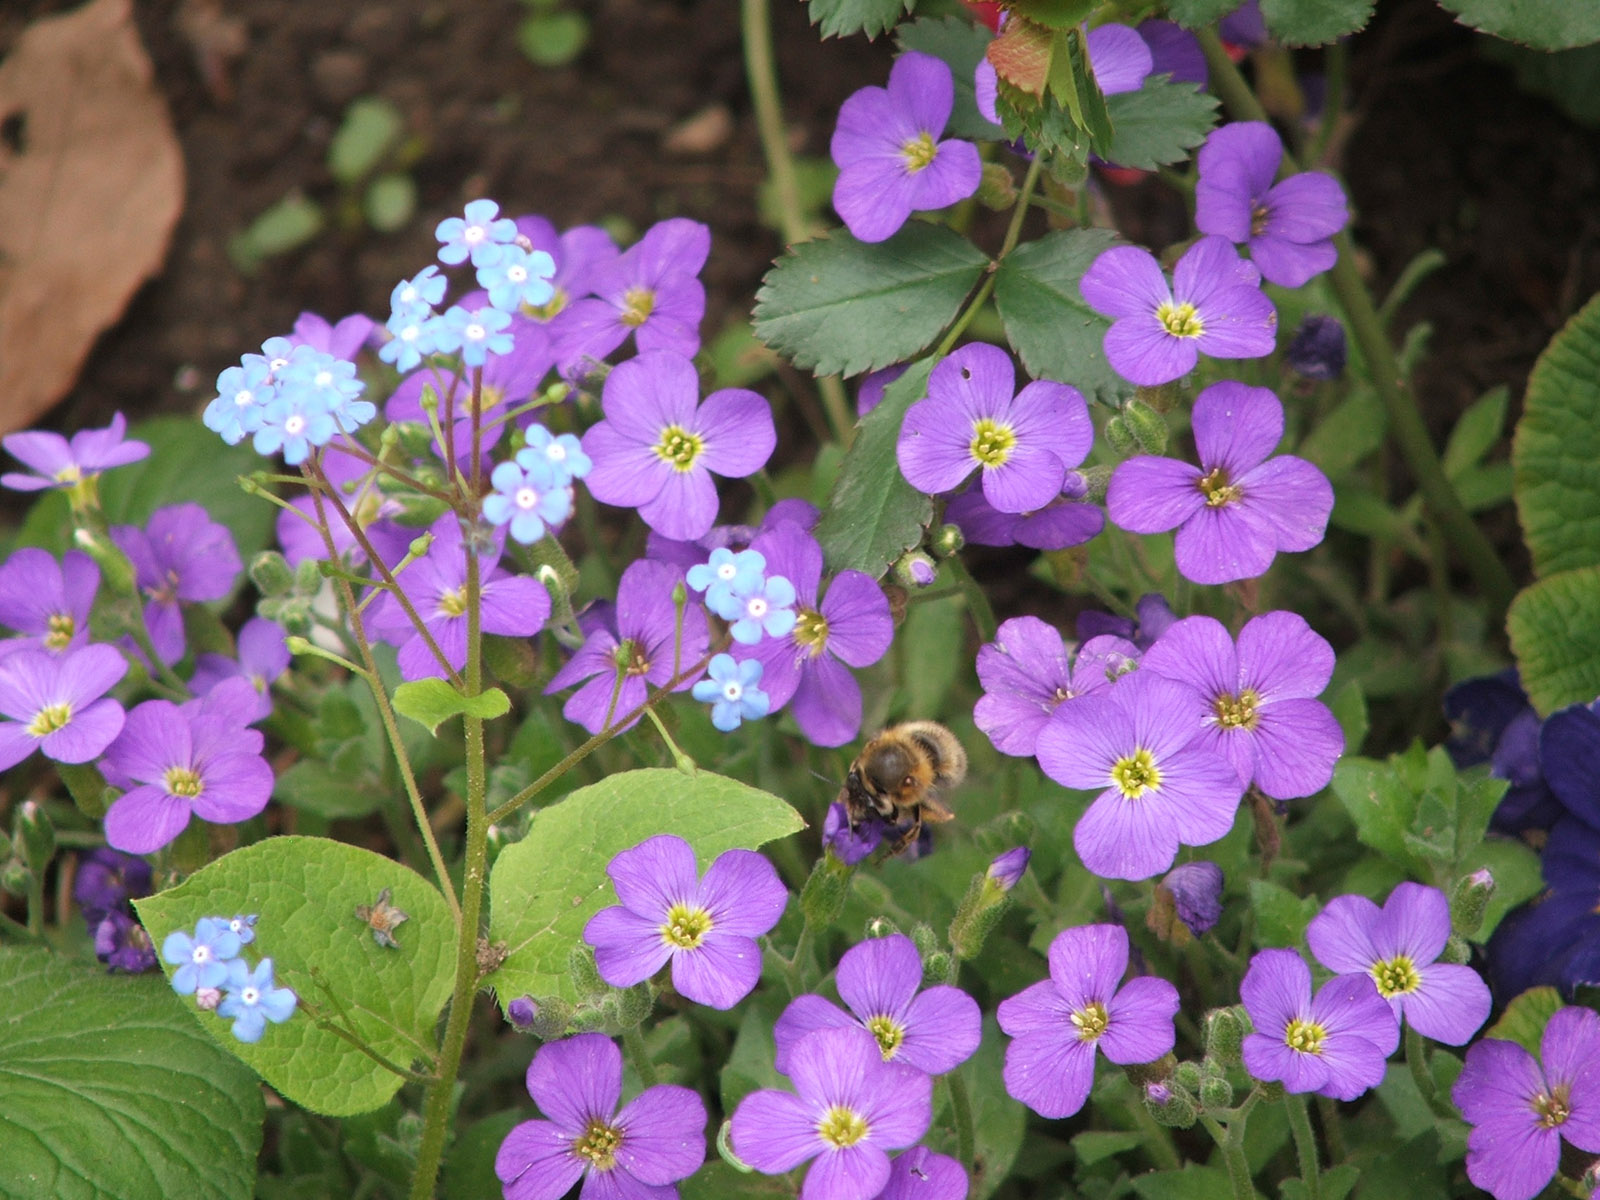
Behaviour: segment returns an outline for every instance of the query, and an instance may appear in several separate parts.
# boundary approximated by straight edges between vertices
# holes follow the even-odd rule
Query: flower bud
[[[588,997],[598,997],[606,994],[609,989],[598,973],[593,949],[585,943],[580,942],[573,947],[568,956],[568,973],[573,980],[580,995]]]
[[[195,1002],[198,1008],[203,1011],[215,1011],[223,998],[220,989],[208,987],[199,987],[194,993]]]
[[[1149,405],[1136,398],[1128,401],[1124,404],[1121,414],[1127,429],[1141,453],[1149,455],[1161,455],[1167,447],[1170,432],[1163,416]]]
[[[511,1001],[507,1006],[506,1015],[511,1024],[520,1031],[528,1031],[539,1014],[539,1006],[531,996],[525,995]]]
[[[1193,1100],[1189,1094],[1179,1089],[1175,1089],[1160,1081],[1153,1081],[1145,1085],[1143,1099],[1147,1109],[1158,1124],[1178,1128],[1188,1128],[1194,1124],[1198,1114]]]
[[[1480,930],[1489,898],[1493,896],[1497,884],[1489,868],[1482,868],[1458,880],[1452,890],[1450,901],[1452,932],[1465,938],[1470,938]]]
[[[0,890],[15,896],[24,896],[27,892],[30,874],[26,865],[17,859],[13,859],[0,866]]]
[[[893,566],[892,573],[896,582],[909,589],[919,589],[931,585],[937,577],[937,565],[931,556],[924,551],[914,550],[902,556]]]
[[[1176,408],[1182,395],[1181,385],[1177,381],[1155,386],[1140,386],[1135,389],[1135,401],[1147,406],[1159,414],[1164,414]]]
[[[295,569],[294,592],[301,596],[315,596],[320,592],[322,585],[322,560],[314,558],[302,559]]]
[[[132,564],[119,548],[107,538],[99,535],[87,528],[79,527],[73,533],[74,546],[89,555],[100,570],[102,583],[109,593],[117,596],[131,597],[136,595],[135,576]]]
[[[1334,380],[1341,376],[1346,365],[1347,349],[1345,332],[1340,322],[1331,316],[1312,314],[1304,318],[1292,338],[1286,353],[1287,362],[1292,369],[1307,379],[1320,380]]]
[[[13,838],[20,846],[24,860],[32,872],[42,875],[52,858],[56,848],[56,839],[53,826],[40,804],[30,800],[22,804],[17,814]]]
[[[824,847],[842,866],[851,867],[870,856],[882,841],[884,834],[883,823],[873,816],[860,823],[852,830],[849,824],[845,804],[836,801],[829,808],[825,817],[822,835]]]
[[[1446,963],[1459,965],[1469,963],[1471,956],[1471,949],[1466,940],[1458,934],[1452,933],[1439,957],[1438,961]]]
[[[987,879],[1003,892],[1010,892],[1020,880],[1028,865],[1032,852],[1027,846],[1020,846],[1004,852],[992,860],[987,871]]]
[[[1010,169],[1000,163],[988,163],[983,166],[982,176],[976,196],[977,201],[985,207],[998,211],[1008,210],[1015,205],[1017,194],[1015,182]]]
[[[294,575],[283,554],[269,549],[257,555],[250,565],[249,575],[261,595],[275,597],[288,594],[294,588]]]
[[[1185,1061],[1177,1064],[1171,1075],[1173,1083],[1185,1091],[1193,1093],[1198,1091],[1202,1081],[1202,1075],[1198,1064],[1191,1061]]]
[[[1222,870],[1214,863],[1200,861],[1178,865],[1156,885],[1153,905],[1146,915],[1146,926],[1159,937],[1177,946],[1185,945],[1192,937],[1202,936],[1215,925],[1221,914],[1221,895],[1224,879]]]
[[[1137,438],[1121,413],[1108,417],[1103,430],[1106,443],[1119,458],[1129,458],[1141,452]]]
[[[818,859],[801,892],[800,903],[802,914],[814,929],[825,929],[833,924],[843,907],[849,890],[849,883],[855,869],[853,862],[846,862],[830,845],[823,856]]]
[[[867,921],[863,935],[868,939],[879,939],[895,935],[899,932],[898,928],[892,920],[883,916],[874,916]]]
[[[1226,1078],[1221,1076],[1212,1076],[1202,1079],[1198,1095],[1202,1106],[1209,1110],[1226,1108],[1232,1105],[1234,1094],[1233,1088]]]
[[[614,993],[616,1005],[616,1015],[618,1023],[623,1029],[639,1027],[650,1015],[655,1005],[655,991],[647,980]]]
[[[1247,1017],[1241,1008],[1235,1006],[1211,1010],[1205,1017],[1205,1046],[1207,1059],[1221,1066],[1230,1066],[1240,1061],[1240,1049],[1244,1035],[1250,1028]]]
[[[385,442],[389,441],[392,433],[394,442],[405,460],[425,459],[434,455],[432,431],[425,422],[403,421],[388,425],[384,431]]]
[[[965,538],[958,525],[952,524],[945,524],[932,532],[927,543],[930,553],[937,559],[946,559],[958,553],[965,546]]]
[[[1101,505],[1105,503],[1112,467],[1103,464],[1080,468],[1078,472],[1083,481],[1085,489],[1081,500],[1086,504]]]

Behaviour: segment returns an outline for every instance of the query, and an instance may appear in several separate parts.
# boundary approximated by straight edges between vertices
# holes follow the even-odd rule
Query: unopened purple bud
[[[931,585],[937,577],[937,566],[933,559],[924,551],[910,551],[894,564],[893,571],[895,581],[907,588],[922,588]]]
[[[1293,336],[1287,351],[1287,360],[1291,368],[1305,378],[1317,380],[1335,380],[1344,372],[1347,356],[1346,334],[1341,323],[1331,316],[1313,314],[1304,318]]]
[[[1022,877],[1031,857],[1031,850],[1025,846],[1019,846],[997,856],[991,863],[987,872],[988,878],[993,881],[1004,891],[1010,891]]]
[[[1157,1081],[1146,1085],[1145,1094],[1146,1098],[1150,1103],[1159,1107],[1164,1107],[1172,1101],[1172,1094],[1170,1089],[1165,1083]]]
[[[223,997],[220,989],[207,987],[197,988],[194,994],[197,1007],[204,1011],[215,1011]]]
[[[531,1026],[537,1017],[539,1009],[535,1001],[529,996],[525,995],[511,1001],[507,1007],[507,1015],[513,1026],[520,1030],[525,1030]]]
[[[1221,896],[1225,875],[1217,864],[1206,861],[1198,861],[1179,865],[1167,874],[1160,884],[1172,894],[1178,917],[1194,936],[1201,936],[1216,924],[1222,912]]]

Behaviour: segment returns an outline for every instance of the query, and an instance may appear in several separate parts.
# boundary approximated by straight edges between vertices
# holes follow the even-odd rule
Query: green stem
[[[1201,1113],[1199,1119],[1222,1153],[1234,1200],[1255,1200],[1255,1191],[1248,1162],[1243,1150],[1242,1136],[1235,1140],[1231,1126],[1226,1129],[1208,1114]]]
[[[990,602],[980,586],[965,565],[956,555],[945,561],[960,590],[974,624],[982,640],[986,642],[993,642],[997,634],[997,621]]]
[[[687,773],[692,773],[696,766],[694,760],[681,749],[672,737],[654,708],[646,708],[646,714],[673,755],[675,767]]]
[[[974,1123],[970,1098],[959,1068],[943,1076],[949,1097],[956,1131],[957,1159],[969,1174],[975,1169]]]
[[[27,932],[37,938],[43,938],[45,913],[44,884],[42,872],[30,870],[28,875],[27,898]]]
[[[1009,225],[1001,249],[990,265],[986,275],[976,294],[971,298],[950,328],[934,353],[935,359],[940,359],[949,353],[967,327],[994,291],[999,264],[1015,249],[1035,189],[1042,170],[1042,157],[1036,156],[1028,169],[1014,205]]]
[[[777,77],[769,0],[741,0],[741,23],[747,81],[765,157],[777,199],[783,239],[788,245],[805,240],[808,234],[795,163],[788,144]],[[836,376],[825,376],[816,382],[834,439],[847,448],[853,437],[855,421],[842,384]]]
[[[1320,1171],[1317,1147],[1304,1094],[1285,1094],[1284,1101],[1297,1154],[1302,1184],[1306,1200],[1320,1200]]]
[[[1346,1149],[1342,1127],[1342,1123],[1337,1102],[1330,1097],[1318,1096],[1317,1107],[1330,1162],[1334,1164],[1342,1163],[1346,1158]]]
[[[651,1087],[658,1083],[659,1077],[647,1046],[638,1026],[630,1026],[623,1031],[624,1046],[637,1074],[645,1087]]]
[[[1484,597],[1491,626],[1499,627],[1516,588],[1510,573],[1492,545],[1467,512],[1444,469],[1371,298],[1355,264],[1355,245],[1347,229],[1333,238],[1339,257],[1329,273],[1329,282],[1367,366],[1371,380],[1386,408],[1388,434],[1414,477],[1425,504],[1475,580]],[[1211,86],[1236,118],[1267,122],[1268,114],[1223,49],[1214,30],[1196,31],[1210,71]],[[1296,174],[1301,168],[1287,153],[1280,174]]]
[[[1432,1111],[1439,1115],[1454,1118],[1457,1114],[1453,1107],[1440,1096],[1428,1066],[1425,1043],[1422,1036],[1406,1022],[1404,1033],[1404,1049],[1407,1066],[1413,1080],[1422,1098]]]
[[[26,926],[3,912],[0,912],[0,941],[13,937],[23,941],[47,945],[42,935],[34,933]]]
[[[1135,1099],[1127,1107],[1144,1137],[1142,1148],[1149,1154],[1159,1170],[1174,1171],[1182,1168],[1183,1159],[1174,1142],[1171,1131],[1157,1123],[1146,1106],[1136,1093]]]

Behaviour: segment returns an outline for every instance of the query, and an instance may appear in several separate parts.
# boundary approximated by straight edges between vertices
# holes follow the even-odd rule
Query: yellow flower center
[[[699,436],[676,425],[669,425],[662,430],[659,441],[653,448],[658,457],[672,466],[677,472],[684,473],[691,470],[704,448],[704,442]]]
[[[1321,1054],[1326,1032],[1322,1026],[1296,1018],[1289,1021],[1285,1029],[1284,1040],[1291,1049],[1308,1054]]]
[[[1385,999],[1413,992],[1421,985],[1421,976],[1410,957],[1398,955],[1391,959],[1374,963],[1371,972],[1379,992]]]
[[[47,632],[43,640],[46,648],[52,651],[63,651],[70,643],[75,633],[75,620],[71,614],[52,614],[47,621]]]
[[[1206,498],[1206,504],[1210,507],[1217,508],[1238,502],[1244,495],[1241,487],[1231,483],[1226,468],[1219,466],[1200,478],[1197,486]]]
[[[1094,1041],[1104,1034],[1109,1024],[1109,1013],[1102,1003],[1095,1001],[1080,1010],[1074,1011],[1071,1015],[1071,1022],[1077,1028],[1079,1041]]]
[[[624,294],[624,310],[621,316],[622,323],[629,327],[637,327],[643,324],[652,313],[656,296],[652,290],[644,288],[630,288]]]
[[[1138,799],[1148,790],[1158,790],[1161,783],[1161,773],[1151,752],[1140,747],[1132,754],[1119,759],[1111,768],[1111,780],[1127,799]]]
[[[1530,1106],[1538,1118],[1539,1126],[1548,1129],[1555,1128],[1565,1123],[1570,1116],[1570,1086],[1560,1085],[1550,1092],[1540,1092],[1532,1098]]]
[[[904,1029],[892,1018],[886,1015],[878,1015],[867,1020],[866,1026],[876,1039],[883,1059],[887,1061],[893,1058],[904,1038]]]
[[[35,738],[42,738],[67,726],[72,716],[72,708],[69,703],[61,702],[40,708],[32,722],[26,727],[26,731]]]
[[[80,466],[74,463],[62,468],[53,475],[55,482],[75,484],[80,481],[82,474]]]
[[[164,776],[165,787],[169,794],[192,799],[198,797],[203,792],[203,782],[199,774],[190,768],[180,767],[172,767],[167,770]]]
[[[609,1171],[615,1166],[617,1150],[623,1139],[624,1130],[592,1118],[585,1132],[574,1141],[572,1146],[574,1154],[584,1159],[597,1171]]]
[[[1181,338],[1197,338],[1204,333],[1204,324],[1199,314],[1193,305],[1187,302],[1179,304],[1169,300],[1161,304],[1156,311],[1157,319],[1170,335]]]
[[[453,590],[442,592],[438,599],[438,607],[440,612],[449,617],[460,617],[467,611],[466,588],[463,586]]]
[[[829,630],[828,621],[819,611],[804,609],[798,613],[793,631],[793,636],[798,645],[807,648],[811,657],[815,657],[821,653],[827,641]]]
[[[1220,726],[1227,729],[1240,728],[1247,730],[1255,729],[1259,721],[1258,705],[1260,698],[1258,693],[1253,689],[1246,688],[1238,694],[1224,693],[1214,699],[1213,708]]]
[[[914,175],[932,164],[937,152],[935,141],[929,132],[924,131],[915,138],[905,143],[901,151],[907,172]]]
[[[1016,443],[1016,436],[1010,426],[998,423],[989,418],[981,418],[973,425],[973,436],[969,445],[970,454],[986,468],[997,468],[1005,463]]]
[[[705,909],[683,903],[673,905],[668,911],[666,921],[659,929],[665,944],[681,949],[694,949],[701,945],[706,935],[713,927],[712,917]]]
[[[815,1127],[822,1140],[835,1148],[843,1149],[852,1146],[866,1137],[870,1127],[864,1117],[845,1106],[835,1105],[829,1109]]]

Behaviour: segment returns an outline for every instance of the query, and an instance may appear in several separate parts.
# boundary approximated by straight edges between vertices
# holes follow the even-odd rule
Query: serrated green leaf
[[[1047,155],[1051,173],[1066,186],[1077,186],[1086,178],[1090,146],[1089,138],[1052,95],[1035,96],[1000,77],[997,86],[996,110],[1008,139],[1022,138],[1032,152]]]
[[[1482,842],[1494,811],[1510,785],[1508,781],[1490,775],[1485,766],[1461,770],[1457,782],[1455,802],[1456,858],[1461,861]]]
[[[327,159],[329,172],[337,182],[351,188],[377,167],[404,129],[404,119],[394,103],[379,97],[360,97],[349,105],[340,126],[329,145]]]
[[[1541,717],[1573,703],[1590,703],[1600,692],[1600,567],[1591,566],[1550,575],[1518,593],[1507,615],[1507,629],[1523,687]]]
[[[901,15],[911,9],[910,0],[807,0],[810,23],[819,26],[822,37],[838,37],[860,32],[872,39],[894,27]]]
[[[490,941],[505,943],[508,957],[485,981],[505,1002],[524,994],[577,999],[577,991],[567,972],[567,958],[591,915],[615,901],[605,867],[616,854],[660,833],[674,833],[694,846],[702,871],[722,851],[736,847],[751,849],[806,828],[800,816],[780,798],[725,777],[702,771],[692,777],[673,769],[648,769],[621,773],[579,790],[558,803],[536,812],[526,838],[504,849],[496,860],[491,879]]]
[[[1514,1042],[1538,1057],[1543,1032],[1551,1017],[1564,1006],[1559,991],[1555,987],[1545,986],[1531,989],[1520,994],[1509,1003],[1500,1019],[1483,1032],[1483,1036]]]
[[[499,688],[488,688],[473,697],[467,697],[443,679],[422,679],[401,684],[393,694],[393,706],[397,712],[424,726],[435,735],[443,722],[457,716],[470,715],[487,720],[497,718],[509,711],[509,700]]]
[[[996,277],[995,302],[1011,345],[1032,377],[1071,384],[1090,398],[1115,404],[1132,388],[1113,371],[1103,351],[1103,338],[1111,322],[1088,307],[1078,288],[1083,275],[1101,253],[1116,243],[1115,234],[1104,230],[1069,230],[1053,232],[1020,246],[1002,261]]]
[[[899,471],[896,447],[905,411],[924,394],[933,363],[931,358],[915,364],[885,390],[884,399],[861,421],[815,533],[831,571],[855,569],[879,579],[895,559],[919,542],[934,513],[931,499],[911,486]]]
[[[1235,0],[1167,0],[1167,14],[1174,22],[1191,29],[1212,23],[1227,15],[1238,6]]]
[[[976,107],[974,83],[975,70],[993,36],[982,25],[958,17],[950,16],[945,18],[920,17],[899,27],[895,35],[902,50],[916,50],[940,58],[951,67],[954,87],[954,104],[947,130],[948,136],[967,139],[996,140],[1004,136],[1003,129],[983,116]]]
[[[1117,165],[1148,170],[1188,160],[1190,150],[1204,141],[1216,123],[1218,99],[1195,84],[1170,81],[1166,75],[1148,78],[1138,90],[1107,97],[1105,102],[1114,135],[1103,157]]]
[[[1594,469],[1600,458],[1600,298],[1598,294],[1555,335],[1533,367],[1513,443],[1514,489],[1520,519],[1537,575],[1543,576],[1600,563],[1600,473]]]
[[[1371,17],[1375,0],[1261,0],[1260,8],[1269,30],[1278,41],[1290,46],[1316,46],[1332,41],[1362,29]]]
[[[1461,22],[1481,31],[1542,50],[1567,50],[1600,41],[1600,6],[1578,0],[1440,0],[1441,6],[1457,15]]]
[[[124,1197],[199,1196],[246,1199],[253,1194],[264,1112],[260,1089],[252,1074],[196,1028],[187,1005],[160,978],[115,976],[40,949],[0,946],[0,995],[4,995],[6,1016],[0,1023],[0,1195],[8,1200],[111,1200]]]
[[[1499,439],[1503,429],[1509,398],[1509,389],[1503,385],[1489,390],[1461,414],[1451,432],[1441,458],[1446,473],[1453,479],[1469,468],[1477,464]]]
[[[1315,897],[1299,897],[1269,880],[1254,879],[1249,882],[1250,902],[1256,916],[1256,942],[1259,947],[1297,947],[1302,941],[1308,924],[1318,911],[1319,905]]]
[[[964,238],[945,227],[913,220],[887,241],[866,245],[843,230],[796,246],[764,277],[753,316],[755,332],[766,344],[792,358],[796,365],[822,374],[852,375],[906,361],[928,347],[954,318],[989,260]]]
[[[402,864],[355,846],[322,838],[276,837],[234,851],[201,869],[175,888],[134,902],[156,946],[175,930],[191,930],[201,917],[253,913],[259,916],[251,956],[271,956],[278,982],[295,990],[304,1004],[287,1023],[270,1025],[259,1043],[249,1044],[233,1039],[228,1021],[195,1009],[194,1017],[217,1042],[250,1065],[284,1096],[317,1113],[340,1116],[378,1109],[392,1097],[403,1081],[345,1040],[316,1025],[309,1006],[328,1012],[333,1007],[318,980],[339,999],[359,1036],[373,1049],[403,1067],[433,1052],[435,1023],[452,989],[456,932],[444,899],[430,883]],[[409,916],[393,933],[398,947],[379,946],[355,907],[373,904],[384,887],[391,890],[391,903]]]

